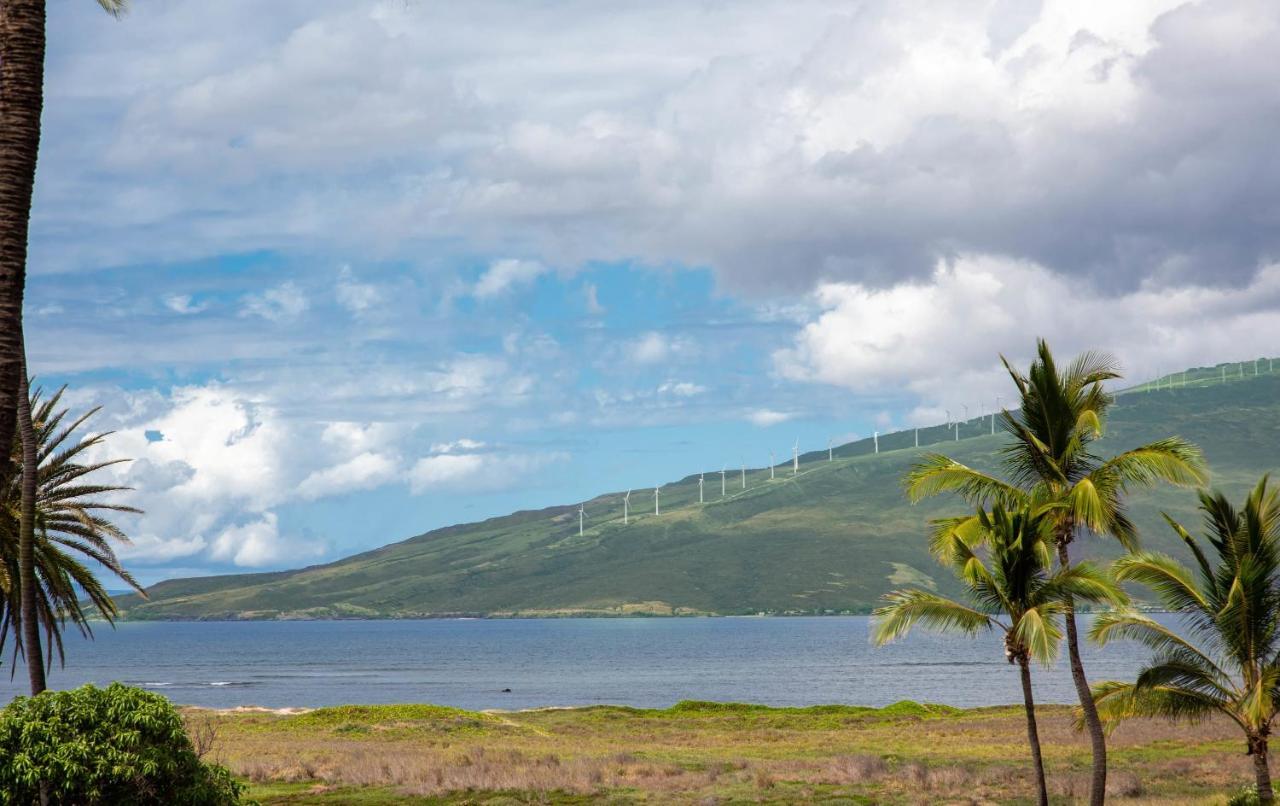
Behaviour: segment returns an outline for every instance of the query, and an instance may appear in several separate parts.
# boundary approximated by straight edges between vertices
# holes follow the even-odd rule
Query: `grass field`
[[[911,506],[902,492],[901,475],[927,450],[940,450],[979,468],[994,469],[1004,437],[990,434],[990,421],[975,418],[959,425],[959,441],[943,426],[920,430],[920,449],[911,430],[881,436],[879,456],[868,439],[840,446],[829,463],[825,450],[802,455],[799,475],[792,476],[789,461],[770,480],[768,468],[747,470],[745,491],[735,475],[723,500],[714,482],[705,505],[698,504],[696,475],[663,486],[661,516],[653,515],[651,491],[635,491],[629,524],[622,524],[622,493],[606,493],[586,503],[587,529],[579,536],[576,503],[442,529],[336,562],[297,571],[168,581],[152,586],[150,603],[129,596],[120,600],[130,619],[177,618],[419,617],[437,615],[618,615],[867,612],[887,589],[907,583],[955,592],[947,574],[938,574],[923,539],[929,517],[954,513],[958,502],[942,499]],[[1192,370],[1187,385],[1121,394],[1100,451],[1113,452],[1176,433],[1203,446],[1216,484],[1237,497],[1265,472],[1280,469],[1280,375],[1265,373],[1212,382],[1217,369]],[[1150,547],[1178,552],[1183,550],[1158,515],[1164,508],[1196,525],[1194,496],[1186,491],[1163,491],[1155,495],[1134,495],[1134,519]],[[1097,540],[1080,545],[1085,554],[1114,555],[1115,548]]]
[[[614,707],[482,713],[425,705],[337,707],[290,715],[261,712],[226,713],[189,709],[184,713],[207,758],[222,762],[251,784],[250,795],[265,804],[360,804],[803,803],[952,804],[1032,803],[1022,710],[1014,707],[962,710],[905,702],[881,709],[835,706],[796,709],[713,703],[682,703],[666,711]],[[1219,804],[1251,779],[1251,766],[1233,725],[1213,722],[1189,728],[1142,720],[1121,726],[1111,739],[1111,801],[1138,804]],[[1069,707],[1044,707],[1040,724],[1054,802],[1071,803],[1087,794],[1088,747],[1072,727]]]

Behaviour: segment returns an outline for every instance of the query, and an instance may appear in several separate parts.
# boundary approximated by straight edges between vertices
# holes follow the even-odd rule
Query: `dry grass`
[[[484,715],[365,710],[353,721],[258,714],[191,714],[214,755],[256,786],[253,795],[268,804],[288,791],[288,803],[367,802],[347,799],[354,792],[378,790],[378,801],[432,797],[471,803],[483,802],[484,793],[518,793],[517,802],[580,802],[607,795],[610,802],[697,803],[764,802],[971,803],[1025,803],[1032,790],[1020,711],[1013,709],[983,709],[952,715],[796,712],[789,709],[682,713],[599,708]],[[1214,722],[1191,728],[1135,721],[1112,736],[1111,800],[1131,804],[1214,803],[1249,780],[1249,767],[1230,725]],[[1071,803],[1087,793],[1088,749],[1065,708],[1045,708],[1041,727],[1054,802]]]

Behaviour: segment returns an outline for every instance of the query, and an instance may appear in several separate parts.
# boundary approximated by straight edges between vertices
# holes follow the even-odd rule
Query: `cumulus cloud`
[[[397,462],[394,456],[371,452],[364,452],[344,462],[311,473],[298,485],[298,493],[305,499],[314,499],[336,494],[345,494],[375,488],[395,478],[397,470]]]
[[[487,299],[501,295],[519,286],[528,284],[547,271],[546,267],[534,261],[511,259],[501,259],[493,262],[476,283],[472,294],[479,299]]]
[[[657,391],[661,395],[668,395],[687,398],[702,394],[708,391],[706,387],[698,384],[686,381],[666,381],[658,387]]]
[[[746,419],[753,424],[762,427],[766,427],[786,422],[794,417],[794,413],[782,412],[769,409],[758,409],[746,413]]]
[[[292,282],[286,282],[276,287],[266,290],[258,294],[250,294],[243,297],[240,313],[241,317],[256,316],[274,322],[282,323],[294,321],[308,308],[308,299],[299,287]]]
[[[273,513],[267,512],[260,519],[229,527],[222,531],[212,543],[210,554],[213,559],[232,562],[240,567],[260,567],[287,561],[294,563],[302,559],[323,555],[321,548],[306,542],[281,536],[278,526],[278,517]]]
[[[535,454],[522,453],[506,454],[494,452],[484,453],[459,453],[455,446],[446,446],[448,451],[422,457],[416,462],[408,474],[411,491],[416,494],[432,491],[451,490],[475,492],[482,492],[506,489],[518,484],[531,484],[529,475],[551,464],[567,460],[567,455],[562,452],[555,452]]]
[[[1002,352],[1019,364],[1030,359],[1036,336],[1047,338],[1057,353],[1065,355],[1091,348],[1113,351],[1137,381],[1150,377],[1157,370],[1266,355],[1280,339],[1280,265],[1265,266],[1250,284],[1236,289],[1186,283],[1169,288],[1152,282],[1125,294],[1110,297],[1037,264],[986,257],[964,257],[939,264],[928,279],[879,288],[847,283],[824,283],[813,296],[820,313],[799,331],[792,346],[774,353],[775,368],[783,377],[835,385],[863,393],[908,389],[933,406],[922,413],[933,416],[941,405],[992,405],[995,393],[1008,387],[998,357]]]

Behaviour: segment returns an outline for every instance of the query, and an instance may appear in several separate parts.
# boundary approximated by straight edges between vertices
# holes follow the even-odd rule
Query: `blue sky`
[[[774,2],[642,4],[308,0],[142,3],[118,22],[81,0],[51,3],[46,123],[33,223],[27,316],[32,367],[46,385],[67,384],[74,408],[100,405],[110,455],[134,459],[115,476],[147,514],[126,524],[135,541],[124,552],[140,579],[287,567],[334,558],[445,525],[667,480],[802,449],[987,408],[1004,391],[997,356],[1023,361],[1040,335],[1062,352],[1109,348],[1139,380],[1164,369],[1275,354],[1280,318],[1275,144],[1280,98],[1280,17],[1266,2],[974,3]]]

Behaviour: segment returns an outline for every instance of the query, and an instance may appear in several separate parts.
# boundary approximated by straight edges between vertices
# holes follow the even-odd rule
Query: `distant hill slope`
[[[778,466],[771,482],[768,468],[748,470],[746,491],[735,474],[722,501],[718,481],[708,477],[706,505],[697,504],[697,475],[663,486],[660,517],[653,514],[651,489],[633,492],[630,525],[623,526],[621,493],[602,495],[586,503],[587,531],[579,538],[576,503],[441,529],[335,562],[294,571],[165,581],[152,587],[150,602],[134,596],[119,599],[130,619],[316,618],[356,616],[414,617],[456,614],[501,615],[866,612],[886,589],[908,583],[954,590],[927,554],[924,535],[928,518],[958,510],[956,500],[937,500],[911,507],[899,486],[903,473],[925,450],[940,450],[972,465],[993,469],[1003,437],[989,435],[989,419],[962,424],[958,443],[943,426],[919,430],[921,449],[914,448],[911,430],[882,437],[878,456],[867,439],[839,447],[830,463],[825,451],[803,454],[799,475],[792,477],[790,462]],[[1188,372],[1189,384],[1179,387],[1180,373],[1166,378],[1159,390],[1141,388],[1121,395],[1100,450],[1112,452],[1176,433],[1201,445],[1213,469],[1213,484],[1238,496],[1262,474],[1280,467],[1280,374],[1268,374],[1265,359],[1260,374],[1221,380],[1218,367]],[[1133,498],[1135,518],[1149,547],[1178,550],[1157,512],[1164,508],[1198,527],[1190,491],[1167,491]],[[1088,554],[1115,554],[1107,542],[1084,540]]]

